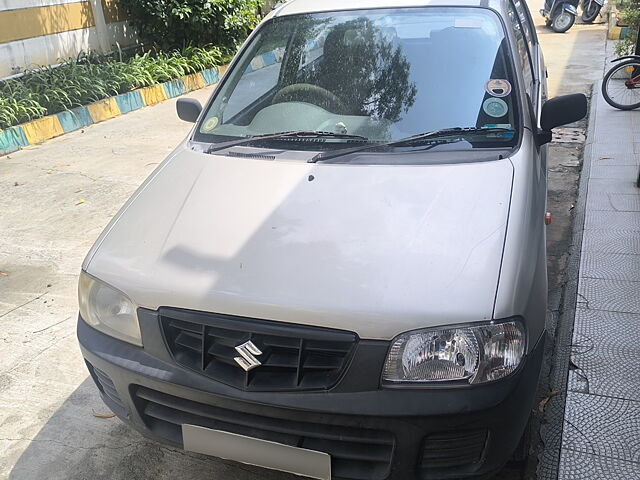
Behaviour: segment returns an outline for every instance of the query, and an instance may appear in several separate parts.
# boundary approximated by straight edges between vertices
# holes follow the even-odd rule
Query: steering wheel
[[[343,101],[337,96],[331,92],[319,86],[305,83],[296,83],[288,86],[279,91],[272,99],[272,104],[294,101],[299,101],[311,103],[334,113],[342,113],[346,112],[346,107]]]

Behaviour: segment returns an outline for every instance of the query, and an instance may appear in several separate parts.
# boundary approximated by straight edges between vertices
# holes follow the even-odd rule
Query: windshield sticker
[[[485,124],[482,128],[500,128],[505,129],[510,131],[487,133],[487,137],[495,138],[508,139],[512,139],[514,136],[514,132],[511,124]]]
[[[218,117],[211,117],[205,121],[202,127],[202,131],[205,133],[211,132],[213,130],[218,126],[219,121]]]
[[[483,102],[482,107],[484,112],[488,115],[495,118],[499,118],[505,116],[508,112],[508,108],[507,103],[503,100],[499,98],[488,98]]]
[[[487,82],[486,87],[487,93],[495,97],[504,97],[510,94],[511,90],[511,86],[510,82],[504,79],[492,79]]]
[[[482,20],[475,18],[471,18],[457,17],[454,21],[454,28],[482,28]]]

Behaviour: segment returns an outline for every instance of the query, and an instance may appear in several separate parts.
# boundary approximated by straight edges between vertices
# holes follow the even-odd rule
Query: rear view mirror
[[[182,98],[177,100],[176,106],[178,117],[182,120],[188,122],[195,123],[197,120],[202,110],[202,106],[199,101],[194,99],[188,98]]]
[[[557,127],[575,122],[585,117],[587,113],[587,100],[584,94],[572,94],[553,98],[545,102],[542,108],[540,122],[542,131],[539,135],[539,144],[547,143],[551,141],[551,130]]]

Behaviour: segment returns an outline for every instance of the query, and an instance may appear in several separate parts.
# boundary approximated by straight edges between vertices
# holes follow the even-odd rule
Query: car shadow
[[[36,479],[59,480],[77,479],[86,480],[108,479],[113,480],[160,479],[172,479],[176,478],[218,480],[234,479],[243,480],[292,480],[301,478],[286,474],[205,456],[167,447],[147,439],[120,421],[117,417],[103,418],[112,414],[100,398],[94,382],[89,377],[81,383],[48,420],[20,456],[9,475],[9,480],[32,480]]]

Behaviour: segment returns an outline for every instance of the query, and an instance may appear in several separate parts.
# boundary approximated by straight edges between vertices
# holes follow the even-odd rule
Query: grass
[[[139,88],[164,82],[220,65],[230,56],[217,47],[200,48],[196,47],[188,47],[180,51],[139,53],[125,58],[120,50],[110,55],[100,55],[95,53],[83,54],[56,67],[46,67],[28,72],[20,78],[0,82],[0,130],[28,121],[90,103]]]

